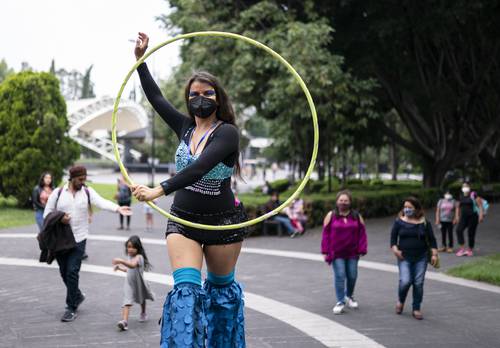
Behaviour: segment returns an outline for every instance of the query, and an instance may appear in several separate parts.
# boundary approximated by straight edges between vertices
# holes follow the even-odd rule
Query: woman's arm
[[[398,243],[399,229],[397,221],[395,221],[391,232],[391,249],[394,254],[398,259],[403,260],[404,258],[401,250],[399,250],[397,243]]]
[[[330,252],[331,238],[330,233],[331,235],[331,230],[330,226],[332,214],[331,210],[325,217],[323,223],[322,239],[321,246],[321,250],[322,254],[327,254]]]
[[[188,117],[181,113],[171,104],[165,99],[161,91],[151,75],[147,66],[146,63],[142,63],[137,69],[144,92],[148,100],[155,110],[160,116],[176,134],[179,139],[181,139],[184,122],[189,121]]]
[[[441,200],[439,200],[436,207],[435,214],[435,223],[437,226],[440,222],[440,215],[439,213]]]
[[[139,263],[139,256],[136,256],[130,260],[125,260],[121,258],[115,258],[112,260],[112,264],[115,265],[119,265],[121,264],[129,268],[134,268],[138,267]]]
[[[475,199],[477,205],[479,210],[479,222],[482,222],[484,218],[484,215],[483,202],[481,197],[477,196]]]
[[[358,249],[357,251],[359,255],[366,255],[367,253],[367,239],[366,226],[363,219],[362,218],[360,214],[359,217],[359,234],[358,245]]]
[[[40,191],[39,186],[37,186],[33,189],[32,194],[32,202],[35,207],[40,210],[42,210],[45,208],[41,203],[39,199],[40,193]]]
[[[179,112],[165,99],[150,73],[145,63],[142,63],[137,69],[143,89],[149,102],[162,118],[174,131],[179,139],[180,139],[182,135],[181,132],[185,121],[189,119]],[[135,59],[138,60],[143,57],[148,47],[149,41],[148,35],[139,31],[134,50]]]

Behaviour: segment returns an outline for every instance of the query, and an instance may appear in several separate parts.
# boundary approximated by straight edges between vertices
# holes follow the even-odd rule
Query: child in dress
[[[114,258],[112,262],[115,271],[122,271],[128,273],[124,285],[124,299],[122,309],[122,319],[117,324],[118,328],[122,331],[128,330],[128,320],[130,308],[134,302],[141,304],[141,312],[139,322],[143,322],[147,320],[146,311],[146,300],[154,300],[154,296],[145,280],[143,276],[144,270],[148,271],[151,267],[139,237],[137,236],[131,236],[125,244],[125,251],[128,256],[127,260],[119,258]]]

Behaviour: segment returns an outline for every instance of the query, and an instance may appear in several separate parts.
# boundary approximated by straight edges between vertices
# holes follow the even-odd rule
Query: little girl
[[[144,322],[147,320],[146,311],[146,299],[154,301],[154,296],[144,279],[143,274],[144,270],[148,271],[151,267],[139,237],[134,235],[129,238],[125,244],[125,251],[128,256],[128,260],[118,258],[114,258],[112,262],[115,272],[119,270],[127,273],[127,277],[124,284],[124,299],[122,309],[122,319],[117,324],[118,328],[122,331],[128,330],[128,320],[130,308],[134,302],[141,304],[141,312],[139,322]]]

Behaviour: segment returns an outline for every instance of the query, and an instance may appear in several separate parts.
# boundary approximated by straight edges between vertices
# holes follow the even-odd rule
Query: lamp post
[[[151,117],[151,134],[152,138],[151,145],[151,186],[154,187],[155,185],[155,126],[154,128],[155,120],[154,110],[152,108],[150,113]]]

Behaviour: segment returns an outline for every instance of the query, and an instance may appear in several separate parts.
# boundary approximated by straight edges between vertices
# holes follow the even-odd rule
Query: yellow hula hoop
[[[264,50],[283,64],[294,77],[299,84],[306,96],[311,112],[314,131],[314,140],[312,157],[307,171],[301,183],[296,190],[287,200],[274,210],[254,219],[242,223],[227,225],[208,225],[191,222],[172,215],[151,202],[146,203],[166,217],[178,223],[194,228],[209,230],[226,230],[244,228],[260,222],[277,214],[294,200],[301,192],[307,183],[314,168],[317,156],[319,139],[319,132],[317,115],[314,103],[310,94],[303,80],[292,66],[281,56],[273,50],[265,45],[257,41],[241,35],[227,32],[211,31],[203,31],[201,32],[195,32],[179,35],[164,42],[153,48],[137,61],[127,74],[117,95],[114,105],[112,116],[112,140],[113,148],[117,162],[124,177],[128,184],[133,185],[133,182],[129,176],[121,160],[117,145],[116,125],[117,123],[117,113],[121,96],[127,83],[131,76],[140,64],[144,62],[148,57],[161,48],[176,41],[200,36],[204,37],[208,36],[223,37],[241,40]]]

